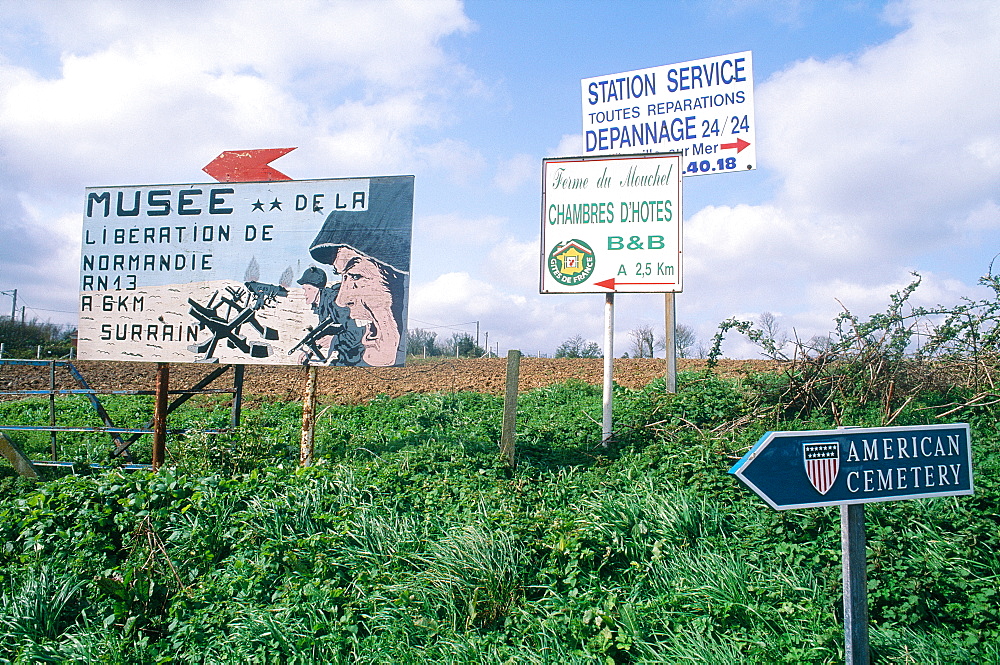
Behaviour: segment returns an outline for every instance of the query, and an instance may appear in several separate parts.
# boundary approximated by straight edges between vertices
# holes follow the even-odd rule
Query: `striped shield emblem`
[[[840,462],[840,447],[838,441],[827,442],[807,443],[803,444],[804,464],[807,476],[811,484],[821,495],[825,495],[833,485],[838,475]]]

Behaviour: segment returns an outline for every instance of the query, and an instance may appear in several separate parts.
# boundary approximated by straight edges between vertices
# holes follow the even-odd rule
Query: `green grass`
[[[474,393],[412,395],[355,406],[322,405],[317,431],[317,466],[297,469],[300,405],[262,402],[246,410],[243,428],[220,436],[195,431],[229,421],[225,404],[194,400],[172,419],[193,431],[171,440],[169,466],[157,474],[109,471],[30,484],[0,465],[0,662],[213,663],[842,663],[838,513],[831,508],[775,513],[725,472],[733,461],[766,429],[801,428],[807,423],[780,421],[756,379],[743,383],[683,373],[677,396],[663,396],[660,381],[640,391],[616,390],[617,444],[600,446],[600,391],[583,383],[568,383],[524,394],[518,416],[519,467],[512,472],[497,458],[502,399]],[[871,504],[867,510],[872,648],[879,663],[1000,663],[1000,519],[1000,439],[992,406],[979,406],[955,415],[973,426],[977,494],[968,497]],[[48,420],[48,401],[0,405],[0,420]],[[66,436],[64,452],[99,461],[107,439]],[[150,405],[140,398],[109,402],[115,414],[144,419]],[[59,408],[83,418],[88,409],[68,397]],[[22,445],[44,455],[49,441],[24,438]]]

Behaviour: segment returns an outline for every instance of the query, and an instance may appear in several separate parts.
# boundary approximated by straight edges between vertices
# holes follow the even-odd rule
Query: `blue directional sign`
[[[766,433],[730,471],[771,506],[777,510],[942,496],[973,495],[973,485],[969,428],[967,424],[942,424],[938,425],[801,431]]]

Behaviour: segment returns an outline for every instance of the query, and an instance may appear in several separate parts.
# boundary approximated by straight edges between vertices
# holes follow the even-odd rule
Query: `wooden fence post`
[[[309,466],[313,464],[314,454],[315,415],[316,395],[317,368],[313,366],[307,366],[307,377],[303,405],[302,427],[300,445],[300,466]]]
[[[501,454],[506,460],[511,469],[515,468],[515,452],[516,418],[519,378],[519,365],[521,354],[519,350],[509,350],[507,357],[506,383],[501,441]]]
[[[169,363],[157,363],[155,407],[153,422],[152,471],[157,471],[163,464],[165,456],[166,428],[168,404],[169,378]]]

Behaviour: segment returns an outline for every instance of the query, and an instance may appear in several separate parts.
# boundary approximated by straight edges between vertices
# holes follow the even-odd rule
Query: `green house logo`
[[[595,269],[595,254],[588,244],[578,239],[572,239],[555,245],[548,256],[547,265],[550,275],[560,284],[571,286],[582,284],[589,279]]]

